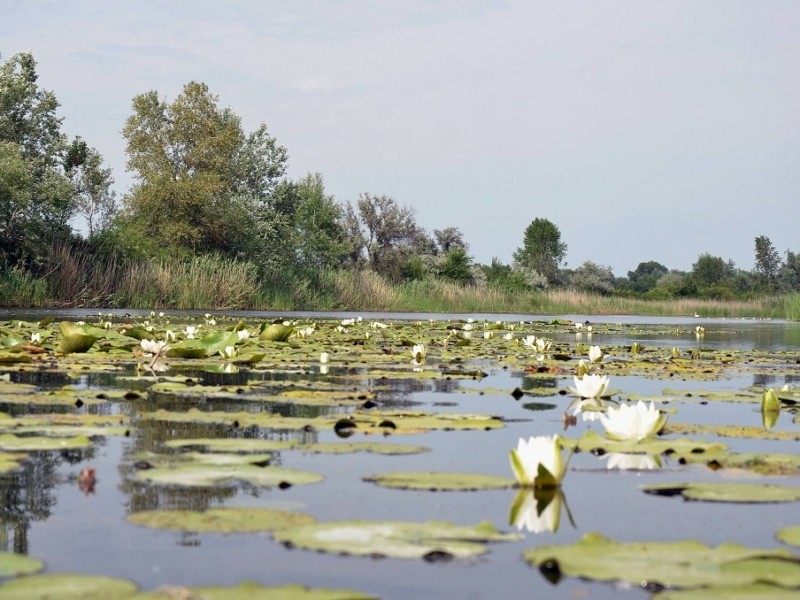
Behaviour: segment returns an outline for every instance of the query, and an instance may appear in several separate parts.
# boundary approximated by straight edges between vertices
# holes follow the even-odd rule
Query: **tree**
[[[266,125],[261,124],[255,132],[245,136],[239,117],[228,108],[220,108],[218,99],[204,83],[189,82],[172,103],[160,100],[155,90],[136,96],[132,101],[133,112],[124,125],[123,134],[127,141],[128,169],[134,172],[137,181],[125,200],[125,225],[140,250],[147,254],[170,251],[184,254],[218,252],[230,256],[240,256],[253,252],[259,237],[259,219],[269,214],[268,200],[285,171],[286,149],[268,134]]]
[[[635,270],[627,273],[630,284],[630,288],[639,293],[645,293],[656,286],[658,280],[670,271],[662,264],[656,261],[640,262]]]
[[[112,219],[116,211],[116,203],[115,194],[111,188],[114,180],[110,168],[102,168],[103,159],[99,152],[89,147],[79,136],[72,143],[68,149],[65,161],[65,168],[76,190],[76,212],[87,220],[88,235],[90,239],[97,233],[110,227]]]
[[[344,232],[341,226],[342,209],[332,196],[325,194],[323,179],[320,173],[309,174],[297,183],[300,202],[296,214],[296,226],[298,234],[298,259],[303,269],[316,271],[339,267],[347,249]]]
[[[515,251],[513,257],[517,264],[524,269],[535,271],[546,279],[549,284],[557,283],[560,268],[568,247],[566,243],[561,241],[561,235],[558,227],[548,220],[537,218],[526,228],[524,235],[523,246]]]
[[[614,285],[615,279],[611,267],[603,267],[591,261],[586,261],[581,265],[572,273],[571,280],[572,285],[581,290],[603,294],[611,294],[614,290]]]
[[[727,296],[731,291],[731,285],[735,270],[735,264],[731,261],[726,261],[720,257],[713,256],[708,253],[702,253],[693,265],[691,274],[694,284],[701,295],[718,298]]]
[[[780,255],[773,245],[770,239],[766,236],[759,236],[755,238],[755,272],[758,277],[762,289],[766,290],[770,290],[776,287],[781,264]]]
[[[468,246],[464,240],[462,232],[456,227],[450,226],[440,230],[435,228],[434,235],[439,251],[446,254],[452,250],[458,248],[466,252],[468,250]]]
[[[795,253],[787,249],[786,254],[786,259],[780,271],[780,281],[782,289],[789,291],[796,291],[800,290],[800,253]]]
[[[376,272],[395,280],[401,279],[404,265],[408,262],[415,242],[423,241],[411,207],[399,205],[393,198],[384,195],[378,196],[368,193],[362,193],[355,207],[349,201],[345,207],[342,225],[348,239],[348,252],[351,262],[358,265],[365,262]]]
[[[69,221],[75,211],[76,190],[65,172],[66,137],[61,131],[62,119],[57,116],[58,101],[52,91],[42,90],[37,83],[36,61],[29,52],[21,52],[0,64],[0,266],[18,265],[37,266],[42,265],[51,242],[72,237]]]

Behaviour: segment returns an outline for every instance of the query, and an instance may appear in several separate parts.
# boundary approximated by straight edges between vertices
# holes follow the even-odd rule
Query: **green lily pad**
[[[662,431],[662,435],[674,433],[681,433],[693,435],[717,435],[722,437],[741,438],[763,439],[770,440],[800,440],[800,431],[776,431],[766,430],[761,427],[723,425],[719,426],[711,425],[700,425],[684,423],[667,423]]]
[[[44,569],[44,562],[24,555],[10,552],[0,552],[0,577],[13,577],[35,573]]]
[[[17,469],[21,466],[22,461],[26,459],[29,455],[22,453],[16,453],[0,452],[0,473],[6,473],[11,472]]]
[[[216,464],[210,463],[193,463],[168,467],[158,467],[137,471],[136,478],[142,481],[163,485],[190,486],[232,486],[241,481],[247,482],[253,485],[269,487],[295,485],[304,485],[318,483],[324,480],[323,476],[315,473],[271,466],[260,467],[250,464]]]
[[[797,598],[797,590],[792,590],[773,585],[761,583],[753,583],[755,584],[728,586],[716,586],[687,590],[670,590],[658,593],[653,596],[653,600],[792,600]]]
[[[509,488],[515,486],[515,480],[507,478],[489,475],[460,473],[420,472],[393,472],[362,477],[364,481],[372,482],[380,486],[399,489],[439,491],[470,491]]]
[[[219,533],[240,533],[266,531],[270,531],[317,522],[314,518],[306,514],[282,510],[251,508],[214,508],[202,512],[181,510],[152,510],[137,512],[128,516],[128,521],[135,524],[152,528],[176,531],[210,532]]]
[[[290,336],[294,332],[294,328],[292,327],[280,324],[273,324],[269,326],[260,334],[259,339],[272,341],[285,342]]]
[[[288,449],[297,446],[297,442],[246,438],[221,438],[217,439],[205,438],[199,438],[195,439],[175,439],[166,441],[165,446],[172,448],[197,447],[203,447],[212,452],[236,452],[243,453],[270,452]]]
[[[78,436],[63,438],[53,438],[37,436],[23,437],[18,437],[12,434],[2,434],[0,437],[0,450],[13,451],[56,451],[89,447],[91,444],[91,440],[84,436]]]
[[[251,582],[243,582],[233,586],[205,586],[186,588],[172,586],[137,595],[135,600],[174,600],[182,598],[189,600],[196,598],[206,600],[375,600],[376,597],[349,590],[338,590],[323,588],[310,588],[295,584],[276,586],[265,586],[259,583]]]
[[[577,544],[558,546],[542,546],[526,551],[523,557],[538,568],[551,580],[566,576],[578,577],[601,581],[622,580],[638,586],[645,583],[671,587],[697,587],[715,585],[745,585],[757,582],[771,582],[770,576],[773,565],[778,560],[792,559],[792,555],[784,550],[763,550],[747,548],[736,544],[722,544],[713,548],[697,541],[659,542],[616,542],[596,533],[585,534]],[[748,569],[736,569],[742,560],[761,560],[761,570],[748,563]],[[779,579],[794,577],[781,572]],[[794,563],[796,568],[800,573],[800,563]]]
[[[48,573],[17,578],[0,584],[0,600],[47,600],[56,598],[67,600],[110,600],[128,598],[138,590],[136,584],[127,580],[115,578],[80,574],[59,574]]]
[[[800,487],[781,486],[766,484],[751,484],[719,482],[694,482],[676,484],[668,483],[645,485],[640,488],[648,494],[671,496],[681,494],[685,499],[713,502],[748,503],[772,503],[800,501]]]
[[[800,547],[800,526],[794,526],[790,527],[784,528],[777,532],[777,538],[784,543],[794,546]]]
[[[422,453],[429,451],[429,447],[401,444],[358,442],[342,442],[340,443],[321,443],[304,445],[299,447],[306,452],[324,454],[339,454],[363,452],[386,455],[401,455]]]
[[[666,453],[673,454],[678,457],[686,455],[700,456],[714,452],[723,452],[727,450],[726,445],[719,443],[713,443],[685,438],[674,439],[654,438],[649,438],[638,442],[634,441],[616,441],[600,436],[597,432],[589,431],[577,440],[566,438],[561,438],[562,446],[566,448],[576,448],[582,451],[596,451],[600,450],[610,453],[643,453],[657,455]]]
[[[800,469],[800,455],[792,454],[766,453],[762,454],[750,453],[730,453],[726,451],[718,451],[712,450],[705,453],[691,454],[681,454],[680,458],[683,463],[692,464],[705,464],[714,470],[722,468],[729,469],[744,469],[766,475],[796,475]]]
[[[59,324],[59,329],[62,337],[58,345],[57,350],[60,354],[83,353],[89,350],[99,338],[100,336],[94,335],[87,333],[85,326],[80,326],[74,323],[68,322],[63,322]]]
[[[383,521],[354,521],[320,523],[285,529],[275,533],[275,538],[279,541],[310,550],[365,556],[384,556],[398,558],[427,558],[433,560],[440,559],[472,557],[487,552],[486,542],[510,541],[519,539],[519,535],[499,533],[489,521],[473,526],[462,526],[442,521],[430,521],[423,523]]]

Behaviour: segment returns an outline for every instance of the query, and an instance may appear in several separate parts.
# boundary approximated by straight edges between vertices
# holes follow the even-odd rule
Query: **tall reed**
[[[9,307],[43,307],[52,303],[46,281],[33,276],[28,272],[16,267],[0,273],[0,306]]]
[[[800,293],[795,292],[787,295],[784,299],[785,314],[785,318],[794,321],[800,321]]]

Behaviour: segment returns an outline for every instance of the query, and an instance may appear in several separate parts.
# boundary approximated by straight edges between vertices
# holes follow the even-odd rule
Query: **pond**
[[[142,591],[162,590],[160,597],[190,597],[184,588],[236,585],[247,581],[270,586],[293,584],[346,592],[325,596],[399,598],[660,597],[729,583],[754,594],[796,594],[800,585],[797,528],[800,524],[800,426],[796,405],[800,398],[800,324],[779,321],[520,315],[304,314],[109,311],[100,315],[75,310],[0,312],[0,467],[11,465],[0,478],[0,530],[5,550],[43,561],[42,573],[104,576],[132,581]],[[613,445],[591,405],[577,414],[574,375],[584,369],[610,378],[601,409],[652,401],[668,421],[658,437]],[[548,491],[516,487],[509,457],[521,437],[561,435],[564,461],[575,445],[560,487]],[[689,541],[746,546],[720,549],[632,544]],[[150,356],[138,338],[163,339],[173,332],[163,356]],[[13,597],[15,586],[41,576],[23,575],[0,583],[0,598]],[[93,338],[86,351],[65,353],[65,339]],[[767,389],[774,389],[778,412],[762,413],[762,400]],[[414,473],[438,473],[414,490]],[[387,474],[406,474],[399,484],[379,480]],[[220,529],[233,517],[243,518],[227,534]],[[490,476],[485,487],[462,474]],[[598,346],[603,356],[589,364],[590,347]],[[60,326],[61,321],[86,321],[84,326]],[[471,489],[444,490],[453,481]],[[528,335],[544,340],[538,349]],[[135,597],[126,587],[118,597]]]

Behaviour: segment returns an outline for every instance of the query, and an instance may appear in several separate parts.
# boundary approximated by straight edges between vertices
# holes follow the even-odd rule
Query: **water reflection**
[[[661,457],[649,454],[627,453],[609,453],[600,457],[601,460],[607,461],[606,466],[609,470],[617,469],[622,470],[654,470],[662,468]]]
[[[565,497],[560,487],[543,489],[521,489],[516,495],[511,506],[509,516],[509,524],[514,526],[520,531],[524,530],[532,533],[557,532],[560,525],[562,506],[565,511],[572,526],[576,526],[571,513],[567,505]]]

